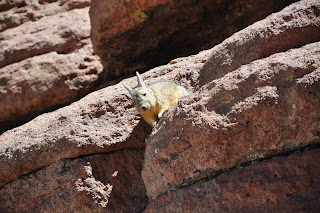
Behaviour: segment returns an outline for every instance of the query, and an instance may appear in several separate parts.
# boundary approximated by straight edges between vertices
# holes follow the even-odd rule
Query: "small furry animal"
[[[136,72],[138,82],[138,86],[132,89],[132,88],[123,83],[123,85],[129,92],[131,96],[134,101],[135,107],[142,116],[151,126],[155,126],[155,125],[162,116],[165,110],[177,104],[180,99],[181,98],[191,93],[183,87],[171,82],[158,82],[153,84],[148,87],[144,83],[142,78],[138,72]]]

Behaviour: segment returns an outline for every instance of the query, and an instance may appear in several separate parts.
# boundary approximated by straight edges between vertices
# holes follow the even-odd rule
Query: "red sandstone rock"
[[[311,165],[318,161],[319,151],[309,151],[316,154],[303,153],[299,156],[294,155],[260,163],[252,167],[220,176],[207,182],[195,183],[205,179],[209,179],[229,168],[236,170],[244,163],[271,157],[280,153],[299,149],[310,144],[317,144],[319,140],[319,85],[320,80],[319,63],[319,43],[314,43],[299,49],[277,54],[255,62],[255,57],[248,57],[244,63],[252,63],[239,67],[235,66],[230,73],[218,75],[213,71],[210,76],[211,81],[193,94],[181,100],[178,106],[168,110],[149,138],[151,128],[139,117],[127,92],[120,84],[101,89],[68,106],[55,111],[41,115],[24,125],[6,132],[0,136],[0,206],[9,211],[24,211],[35,212],[102,211],[139,212],[146,206],[145,190],[139,177],[142,161],[142,151],[135,150],[145,146],[144,140],[148,137],[147,144],[144,178],[150,198],[155,198],[146,211],[156,212],[168,202],[167,211],[198,210],[194,204],[200,202],[204,210],[214,208],[235,211],[237,206],[242,204],[242,210],[259,211],[266,209],[283,211],[289,205],[308,210],[318,204],[319,190],[319,180],[318,164],[310,169]],[[158,67],[143,75],[147,84],[163,80],[172,80],[194,91],[199,82],[205,82],[203,73],[209,71],[204,69],[199,73],[209,56],[216,57],[218,50],[214,48],[192,56],[173,60],[167,65]],[[310,7],[303,1],[290,8],[303,8],[301,4],[307,5],[309,16],[302,15],[294,22],[284,18],[290,24],[307,23],[309,29],[319,29],[312,26],[318,24],[317,4]],[[75,41],[72,32],[69,40],[63,41],[56,46],[49,43],[57,54],[57,58],[64,61],[76,50],[71,43]],[[300,38],[295,45],[300,46],[313,42],[318,31],[305,31],[302,24]],[[218,48],[221,53],[228,52],[228,48],[233,45],[235,52],[240,52],[243,47],[237,33],[227,46]],[[78,84],[81,78],[86,76],[88,63],[80,64],[79,69],[84,68],[77,77],[64,81],[65,85]],[[251,180],[257,186],[270,186],[257,191],[246,183]],[[17,0],[17,4],[0,5],[0,10],[16,7],[21,1]],[[124,80],[130,86],[136,86],[136,78]],[[275,170],[285,180],[272,179]],[[283,190],[293,194],[292,198],[285,198]],[[257,200],[243,198],[243,194],[247,196],[258,196]],[[178,189],[159,197],[160,193],[165,193],[170,189]],[[230,7],[241,9],[241,2]],[[62,76],[68,76],[68,69],[63,69]],[[108,1],[112,5],[120,5],[119,1]],[[247,1],[247,6],[242,11],[247,11],[251,3]],[[13,35],[8,30],[0,35]],[[77,60],[84,60],[83,56],[75,56]],[[306,37],[304,32],[316,33]],[[230,196],[224,193],[224,188],[230,192]],[[270,47],[279,43],[269,42]],[[282,201],[284,208],[275,201]],[[85,40],[74,42],[81,45]],[[233,20],[242,20],[238,15]],[[301,10],[298,14],[305,14],[305,10]],[[258,202],[259,206],[254,206],[252,202]],[[256,8],[252,6],[252,11],[257,13]],[[17,28],[22,30],[26,23]],[[172,1],[172,8],[178,5]],[[75,35],[85,35],[82,31]],[[292,170],[290,165],[298,166]],[[61,53],[68,53],[63,58]],[[233,63],[238,58],[232,58]]]
[[[287,7],[280,12],[270,15],[265,19],[254,24],[236,33],[212,49],[213,53],[210,59],[203,68],[201,72],[201,76],[199,80],[199,87],[200,87],[213,80],[222,77],[227,73],[240,67],[241,65],[246,64],[254,60],[266,57],[278,52],[283,52],[292,48],[296,48],[308,43],[319,41],[320,35],[320,2],[317,0],[302,0]]]
[[[142,120],[134,108],[131,98],[122,84],[118,84],[97,91],[90,94],[78,101],[70,105],[50,113],[43,114],[24,125],[8,131],[0,135],[0,187],[11,181],[23,175],[53,163],[63,158],[75,158],[79,156],[95,153],[108,152],[128,148],[144,146],[144,140],[151,131],[151,127]],[[170,80],[185,86],[191,90],[196,86],[197,75],[205,60],[209,57],[210,51],[205,51],[193,56],[173,60],[171,64],[153,69],[147,74],[142,75],[147,84],[158,81],[165,80]],[[135,86],[138,84],[135,77],[125,81],[126,85]]]
[[[90,92],[96,89],[99,81],[99,77],[102,71],[102,66],[97,56],[94,56],[91,41],[89,40],[90,32],[90,23],[89,19],[88,8],[90,1],[86,0],[73,0],[69,1],[61,0],[52,1],[42,0],[40,1],[32,0],[30,1],[5,1],[0,4],[1,15],[0,20],[0,70],[0,133],[28,121],[41,113],[50,111],[79,99]]]
[[[145,165],[142,175],[146,184],[149,198],[153,199],[170,189],[195,182],[202,178],[228,168],[234,167],[242,163],[272,155],[314,143],[318,140],[319,124],[319,80],[319,43],[315,43],[304,48],[281,53],[253,62],[227,74],[226,73],[237,68],[234,64],[238,63],[237,57],[220,59],[224,68],[219,75],[211,65],[220,56],[222,57],[230,49],[233,53],[242,52],[242,45],[247,43],[244,35],[248,35],[260,27],[256,32],[279,32],[279,36],[286,30],[277,26],[261,25],[261,23],[279,22],[275,17],[288,22],[280,24],[290,30],[294,26],[297,36],[306,38],[295,41],[295,45],[301,46],[320,38],[317,33],[320,28],[315,28],[319,21],[317,14],[320,2],[310,1],[301,1],[288,7],[276,14],[270,16],[264,20],[253,25],[227,39],[223,44],[211,49],[212,55],[200,73],[199,80],[200,84],[211,79],[210,83],[202,87],[197,93],[184,99],[176,109],[168,110],[159,126],[154,130],[147,142]],[[298,13],[300,18],[293,19],[282,19],[283,15],[290,13],[290,9],[293,14]],[[305,37],[306,28],[314,30],[315,34]],[[261,38],[259,36],[250,38],[252,43],[258,43]],[[273,44],[278,48],[275,43],[269,43],[272,50]],[[311,26],[305,28],[306,23]],[[250,56],[246,60],[250,60]]]
[[[207,181],[202,181],[191,186],[172,191],[165,195],[160,197],[149,204],[145,212],[148,213],[153,212],[157,213],[162,212],[246,212],[317,212],[320,207],[320,202],[319,198],[320,190],[320,164],[318,163],[320,159],[320,150],[316,149],[286,156],[277,157],[233,172],[229,172]]]
[[[125,150],[107,154],[101,154],[75,159],[65,159],[54,163],[38,171],[20,178],[8,184],[1,189],[0,196],[1,212],[103,212],[140,212],[144,209],[148,202],[146,195],[146,190],[140,175],[143,160],[144,150]]]
[[[142,175],[145,182],[149,198],[154,199],[171,189],[192,183],[223,170],[235,167],[241,164],[303,147],[307,145],[318,143],[319,139],[320,125],[319,121],[320,117],[320,83],[319,79],[320,55],[320,42],[293,49],[287,52],[273,55],[264,59],[255,61],[227,74],[223,77],[213,81],[202,88],[191,96],[184,98],[176,108],[172,108],[165,113],[159,124],[153,131],[146,142],[146,154]]]
[[[6,126],[5,122],[22,119],[59,105],[68,104],[91,92],[97,85],[99,75],[102,71],[102,67],[97,57],[93,54],[90,40],[81,40],[83,47],[69,54],[58,54],[56,51],[26,59],[20,62],[12,64],[0,69],[0,121],[3,123],[2,126]]]
[[[90,0],[54,0],[56,1],[48,0],[9,0],[11,1],[6,0],[0,2],[0,12],[3,12],[0,18],[0,32],[11,28],[16,27],[26,22],[31,21],[36,21],[44,17],[49,16],[55,15],[58,13],[69,11],[73,9],[78,9],[90,6]]]
[[[121,76],[133,74],[137,70],[144,71],[156,66],[167,63],[171,60],[178,57],[194,54],[201,50],[210,48],[219,43],[229,36],[241,29],[258,20],[262,19],[271,13],[278,11],[290,3],[294,2],[294,0],[277,1],[278,0],[263,0],[258,2],[253,0],[248,0],[236,1],[231,3],[219,0],[214,1],[210,0],[193,1],[189,0],[182,1],[174,0],[161,0],[117,1],[91,0],[90,16],[92,27],[91,37],[95,51],[100,57],[106,71],[105,76],[108,80]]]
[[[142,151],[138,153],[138,157],[128,158],[126,154],[129,150],[117,152],[116,158],[114,154],[106,155],[107,160],[102,160],[94,153],[109,153],[118,150],[145,146],[144,140],[151,131],[151,127],[142,119],[138,116],[129,94],[121,84],[117,84],[92,93],[71,105],[52,112],[41,115],[24,125],[4,133],[0,137],[0,184],[2,188],[0,192],[0,205],[11,211],[62,211],[77,210],[89,211],[98,210],[104,212],[112,211],[139,212],[147,205],[146,195],[140,179],[135,175],[140,173],[142,165],[141,157]],[[171,80],[185,86],[191,90],[195,87],[199,70],[209,56],[210,51],[203,51],[197,55],[177,59],[165,66],[156,68],[147,73],[142,75],[147,85],[162,80]],[[92,176],[82,169],[87,161],[91,162],[93,172]],[[135,159],[141,167],[135,171],[131,170],[127,171],[127,166],[136,165]],[[137,85],[135,77],[124,82],[132,87]],[[110,175],[122,178],[117,183],[111,182]],[[113,186],[110,198],[108,194],[108,183]],[[120,171],[125,171],[128,175],[122,176]],[[82,161],[83,155],[93,155],[93,157],[85,157]],[[96,159],[94,164],[90,159]],[[19,187],[23,187],[22,193]],[[29,194],[34,191],[35,195]],[[101,188],[106,187],[101,192]]]
[[[0,53],[0,68],[13,63],[18,62],[24,59],[53,51],[66,54],[76,50],[79,41],[88,38],[90,35],[90,21],[88,15],[88,8],[84,8],[82,9],[76,9],[68,12],[56,14],[52,16],[44,17],[35,22],[27,22],[17,27],[5,31],[0,34],[0,49],[2,50]]]

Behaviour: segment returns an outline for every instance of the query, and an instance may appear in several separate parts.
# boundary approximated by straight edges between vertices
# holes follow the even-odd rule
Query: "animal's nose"
[[[147,107],[143,106],[142,105],[142,110],[146,111],[147,109]]]

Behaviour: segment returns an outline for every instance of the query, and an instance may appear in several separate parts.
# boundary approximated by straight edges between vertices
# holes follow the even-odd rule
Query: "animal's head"
[[[125,84],[122,85],[129,91],[129,92],[133,100],[134,100],[135,106],[139,113],[142,113],[149,110],[151,106],[155,106],[156,104],[156,99],[154,95],[152,90],[147,87],[146,86],[142,78],[138,72],[136,72],[138,82],[138,86],[137,87],[133,89]]]

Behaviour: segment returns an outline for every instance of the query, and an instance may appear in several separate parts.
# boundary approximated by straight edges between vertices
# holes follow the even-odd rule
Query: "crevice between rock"
[[[111,154],[124,151],[140,150],[144,150],[146,148],[144,147],[127,147],[122,149],[121,149],[108,152],[102,152],[92,153],[84,155],[80,155],[76,157],[68,158],[62,158],[59,160],[69,160],[73,161],[77,159],[80,159],[85,158],[90,156],[99,155],[107,154]]]
[[[226,169],[221,170],[217,170],[211,169],[209,168],[204,171],[196,170],[201,173],[200,174],[197,178],[190,178],[184,181],[182,184],[175,187],[170,188],[167,192],[160,194],[158,197],[162,196],[166,194],[171,191],[175,191],[184,188],[191,186],[199,182],[212,180],[220,176],[221,175],[229,173],[246,168],[264,161],[266,161],[279,157],[287,157],[294,154],[303,152],[309,150],[311,150],[320,149],[320,141],[315,141],[314,143],[295,149],[284,152],[274,155],[267,156],[263,158],[257,159],[243,163],[234,167]],[[318,132],[317,135],[320,135],[320,132]]]
[[[0,191],[6,186],[15,181],[23,178],[38,172],[46,168],[59,161],[64,160],[68,160],[73,161],[78,159],[82,159],[88,157],[96,155],[107,155],[119,152],[126,151],[143,150],[146,148],[144,147],[128,147],[126,148],[125,148],[108,152],[100,152],[92,153],[84,155],[80,155],[76,157],[66,158],[61,158],[58,160],[44,166],[39,167],[35,169],[28,173],[23,174],[19,176],[15,179],[8,182],[4,185],[0,187]]]

